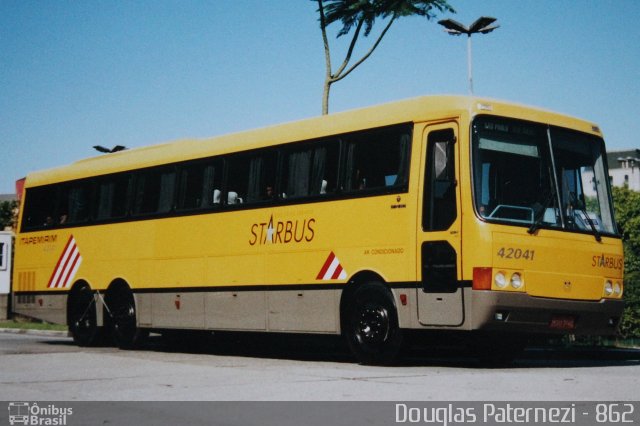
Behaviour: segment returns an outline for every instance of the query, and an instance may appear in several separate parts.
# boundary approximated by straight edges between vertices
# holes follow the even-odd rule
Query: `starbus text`
[[[269,222],[255,223],[251,225],[251,235],[249,242],[250,246],[269,244],[282,244],[310,242],[314,239],[315,235],[314,227],[316,222],[315,218],[299,220],[274,221],[272,216]]]

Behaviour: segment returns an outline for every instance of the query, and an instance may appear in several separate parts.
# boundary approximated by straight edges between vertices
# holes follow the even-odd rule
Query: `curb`
[[[0,328],[0,333],[15,334],[40,335],[39,336],[69,337],[69,331],[44,330],[30,329],[6,328]]]

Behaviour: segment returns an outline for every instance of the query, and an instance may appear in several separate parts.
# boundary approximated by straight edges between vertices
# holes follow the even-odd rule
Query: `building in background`
[[[640,191],[640,149],[632,149],[634,150],[616,151],[612,151],[607,154],[608,159],[609,173],[612,186],[625,187],[635,191]]]
[[[612,187],[626,187],[631,190],[640,192],[640,149],[632,149],[634,150],[614,151],[607,152],[607,160],[609,171],[609,179]],[[584,169],[582,173],[583,190],[586,197],[596,197],[595,184],[593,178],[594,174],[592,169]]]

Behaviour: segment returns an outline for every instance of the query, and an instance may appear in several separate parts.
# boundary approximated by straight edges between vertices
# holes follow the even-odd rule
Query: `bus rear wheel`
[[[99,339],[100,329],[97,324],[96,307],[96,303],[93,292],[87,284],[79,284],[71,290],[68,297],[67,318],[69,330],[75,343],[80,346],[93,346],[97,344]]]
[[[145,339],[148,334],[148,330],[140,329],[137,325],[137,320],[135,300],[132,292],[127,285],[116,285],[107,292],[105,300],[108,310],[110,331],[114,342],[120,349],[132,349],[139,346]]]
[[[387,365],[395,361],[400,352],[402,345],[403,337],[399,326],[397,313],[391,292],[380,282],[368,282],[357,289],[351,297],[346,308],[346,317],[343,324],[345,337],[352,352],[360,363],[376,365]]]

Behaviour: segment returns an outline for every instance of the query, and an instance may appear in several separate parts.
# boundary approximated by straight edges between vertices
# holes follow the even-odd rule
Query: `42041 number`
[[[506,259],[522,259],[530,261],[533,261],[535,256],[535,250],[528,249],[524,250],[517,248],[502,247],[497,251],[497,256]]]

